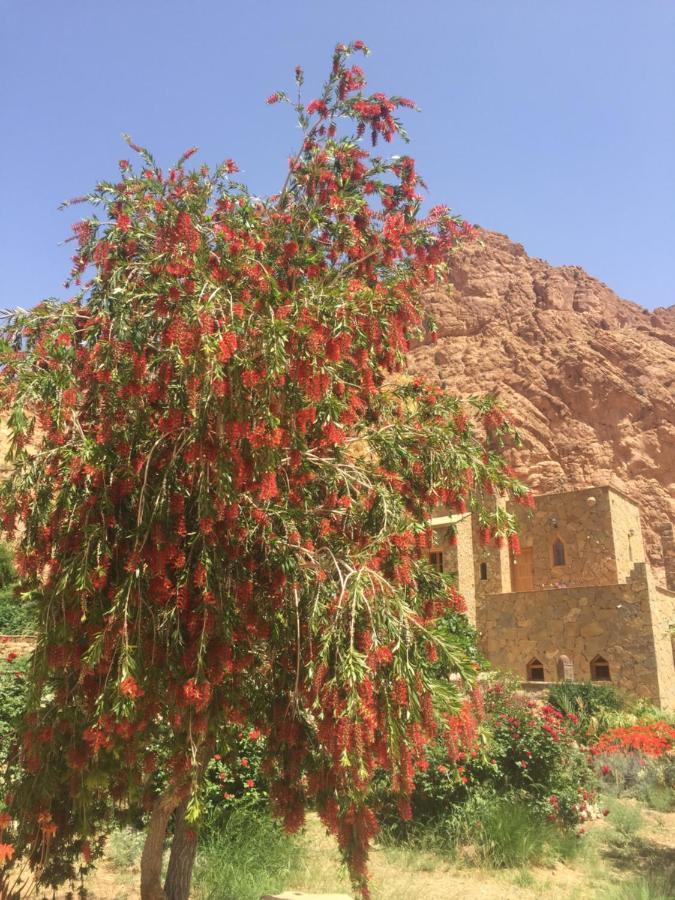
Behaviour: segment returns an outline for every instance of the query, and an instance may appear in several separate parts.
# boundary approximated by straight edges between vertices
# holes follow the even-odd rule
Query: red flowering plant
[[[213,830],[220,828],[233,809],[241,805],[259,805],[267,802],[269,798],[267,782],[261,770],[266,750],[264,737],[257,728],[239,732],[236,744],[229,744],[220,752],[214,753],[207,767],[205,775],[205,786],[203,794],[205,824]]]
[[[625,727],[611,729],[603,734],[589,749],[593,756],[632,753],[657,758],[675,751],[675,727],[664,721],[658,721],[649,723],[640,723]]]
[[[31,665],[32,688],[17,739],[11,805],[21,823],[18,844],[44,885],[76,876],[115,811],[143,806],[150,813],[141,874],[142,898],[161,898],[161,848],[169,820],[175,818],[166,896],[188,897],[206,763],[217,749],[235,745],[241,727],[258,728],[266,737],[263,766],[272,803],[290,830],[299,827],[309,802],[336,835],[358,892],[367,897],[367,843],[378,827],[367,798],[374,769],[387,768],[405,813],[412,786],[412,764],[436,729],[433,667],[439,660],[470,684],[476,671],[460,645],[436,625],[459,602],[447,578],[428,565],[430,511],[437,505],[476,511],[497,536],[511,533],[514,522],[492,496],[526,498],[500,453],[514,431],[491,397],[461,401],[435,387],[400,377],[409,338],[424,326],[420,296],[443,277],[445,259],[472,230],[439,206],[420,217],[420,179],[410,156],[383,159],[363,148],[360,137],[389,140],[403,134],[396,112],[410,101],[364,92],[363,74],[349,57],[364,45],[338,46],[321,97],[297,109],[304,138],[280,194],[261,200],[231,178],[237,167],[229,160],[215,169],[186,169],[187,152],[167,173],[139,146],[140,169],[124,159],[118,181],[102,183],[86,198],[98,212],[75,226],[74,298],[12,313],[4,330],[3,399],[10,410],[11,469],[0,494],[2,528],[18,543],[17,568],[38,609],[38,641]],[[47,841],[37,824],[47,817],[56,829]],[[158,769],[169,779],[160,791]]]
[[[412,798],[412,823],[408,825],[394,821],[392,803],[386,789],[386,780],[380,779],[381,817],[395,836],[408,836],[431,826],[436,833],[452,837],[460,833],[468,810],[502,796],[515,804],[521,802],[544,822],[550,822],[563,827],[578,826],[594,814],[595,779],[584,752],[576,743],[574,721],[552,707],[519,695],[512,685],[499,681],[477,686],[466,696],[457,713],[446,715],[444,731],[432,742],[416,765]]]
[[[675,807],[675,727],[667,721],[658,720],[649,722],[640,722],[627,726],[613,728],[603,733],[589,748],[591,761],[602,782],[603,786],[613,793],[633,796],[662,811],[667,811]]]

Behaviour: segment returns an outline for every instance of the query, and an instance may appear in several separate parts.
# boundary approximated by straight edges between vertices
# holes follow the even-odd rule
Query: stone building
[[[438,516],[432,520],[436,539],[431,561],[445,570],[457,572],[458,587],[467,600],[469,617],[479,630],[481,648],[493,667],[516,674],[525,682],[536,683],[564,680],[609,681],[632,695],[645,697],[666,709],[675,709],[675,544],[671,527],[661,530],[667,586],[657,585],[646,559],[639,510],[635,503],[611,486],[537,496],[535,511],[514,505],[522,551],[514,558],[507,547],[482,546],[472,516]],[[449,542],[454,531],[457,543]]]

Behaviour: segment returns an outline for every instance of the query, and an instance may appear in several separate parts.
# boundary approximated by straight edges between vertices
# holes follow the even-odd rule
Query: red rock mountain
[[[519,424],[524,443],[514,459],[519,472],[537,493],[610,483],[640,503],[650,558],[660,581],[662,560],[657,527],[675,519],[675,306],[651,312],[620,297],[578,266],[555,267],[527,255],[523,247],[500,234],[481,231],[481,241],[462,248],[450,260],[451,292],[430,293],[427,306],[438,326],[438,343],[415,347],[410,353],[411,368],[461,394],[496,391]]]

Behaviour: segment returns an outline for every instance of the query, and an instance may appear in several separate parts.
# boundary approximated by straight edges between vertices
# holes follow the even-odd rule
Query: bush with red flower
[[[527,808],[543,822],[555,823],[564,828],[578,826],[596,814],[596,779],[585,754],[577,743],[574,720],[553,707],[516,693],[512,686],[499,681],[473,693],[450,720],[443,740],[437,740],[416,767],[412,800],[412,826],[400,826],[392,815],[393,809],[383,788],[381,797],[384,808],[391,811],[385,818],[392,831],[400,836],[439,827],[451,836],[458,834],[452,823],[464,824],[465,812],[490,798],[503,798]]]
[[[611,729],[600,736],[589,748],[593,765],[605,788],[617,794],[638,798],[657,810],[668,811],[675,808],[675,726],[665,721],[650,721]]]
[[[590,746],[590,752],[595,756],[619,753],[634,753],[657,758],[673,752],[675,748],[675,727],[664,721],[659,721],[648,723],[640,723],[626,727],[614,728],[602,734],[598,740]]]

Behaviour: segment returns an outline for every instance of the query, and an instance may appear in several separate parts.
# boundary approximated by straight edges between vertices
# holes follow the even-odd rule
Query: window
[[[487,565],[488,564],[484,562],[480,564],[480,580],[487,580],[488,576]]]
[[[536,658],[533,658],[527,665],[526,669],[527,673],[527,681],[545,681],[545,672],[543,664]]]
[[[563,543],[560,538],[556,538],[553,543],[552,547],[553,555],[553,566],[563,566],[566,564],[565,557],[565,548]]]
[[[557,677],[558,681],[574,681],[574,673],[573,664],[569,657],[565,655],[560,655],[557,660]]]
[[[429,554],[429,561],[432,566],[438,571],[442,573],[444,569],[443,551],[434,551]]]
[[[607,681],[611,680],[609,663],[606,659],[599,655],[592,660],[590,665],[591,673],[591,680],[596,681]]]

